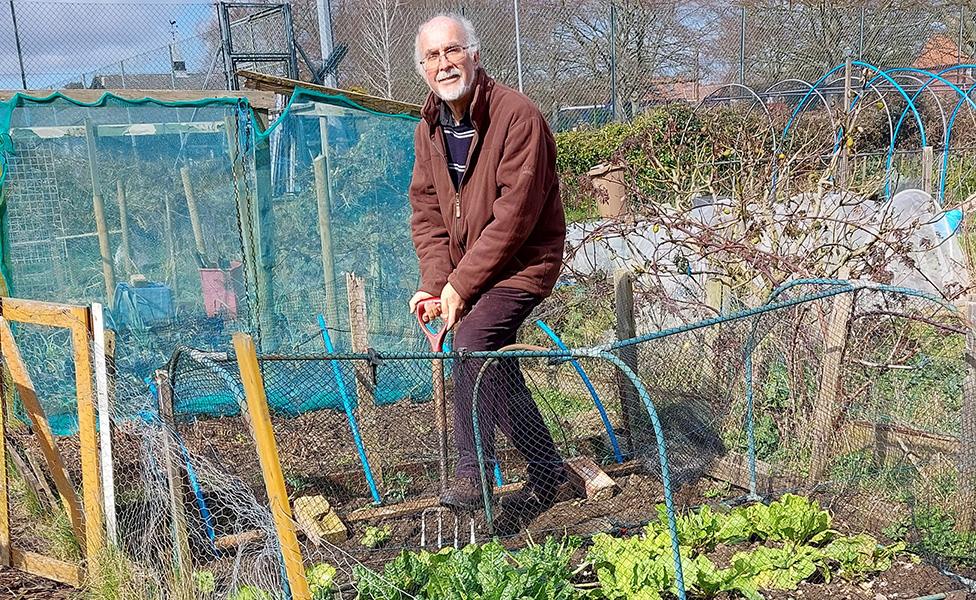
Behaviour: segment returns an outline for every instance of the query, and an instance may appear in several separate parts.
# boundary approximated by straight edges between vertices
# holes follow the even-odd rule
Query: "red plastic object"
[[[229,269],[209,268],[199,268],[205,311],[208,317],[223,316],[229,318],[236,318],[238,313],[238,301],[244,296],[242,264],[236,261],[232,261]]]
[[[416,316],[422,330],[427,338],[433,352],[441,352],[443,348],[443,343],[448,331],[447,327],[443,327],[439,330],[434,330],[429,323],[423,320],[426,305],[431,304],[440,304],[441,300],[437,296],[420,301],[417,305],[416,310]]]

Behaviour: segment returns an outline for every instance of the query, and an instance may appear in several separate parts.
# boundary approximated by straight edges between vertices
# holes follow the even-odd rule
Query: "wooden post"
[[[5,425],[6,411],[6,394],[5,396],[3,365],[7,361],[3,360],[0,364],[0,566],[9,567],[11,563],[10,542],[10,529],[7,472],[6,441],[7,442]]]
[[[82,487],[84,500],[86,557],[93,560],[104,547],[104,536],[103,511],[99,469],[98,443],[93,386],[93,371],[90,356],[90,347],[91,339],[89,334],[91,325],[89,310],[83,307],[72,307],[71,312],[72,321],[71,326],[75,371],[75,380],[82,473]]]
[[[847,341],[849,324],[853,310],[853,293],[844,293],[834,297],[828,321],[825,343],[825,354],[821,365],[820,382],[814,407],[813,418],[811,424],[812,450],[809,482],[816,483],[823,477],[831,455],[831,443],[842,382],[841,378],[842,372],[841,364]]]
[[[958,457],[958,486],[956,518],[956,528],[961,532],[968,532],[976,530],[976,298],[970,296],[966,312],[968,318],[965,351],[966,376],[963,382],[963,401],[961,409],[961,432],[960,439],[961,445]]]
[[[649,416],[632,382],[620,370],[615,370],[615,377],[620,401],[622,425],[627,432],[627,455],[632,456],[638,452],[648,451],[654,443],[655,439]],[[615,308],[616,316],[616,332],[618,340],[630,339],[636,336],[636,324],[634,310],[634,302],[632,274],[624,269],[619,269],[614,272]],[[618,357],[637,374],[637,348],[632,346],[618,350]]]
[[[355,361],[357,398],[358,402],[357,409],[360,416],[360,425],[368,462],[371,467],[375,483],[381,490],[383,487],[383,451],[377,431],[378,418],[374,392],[371,384],[368,366],[362,361]],[[367,352],[369,345],[364,281],[354,273],[346,273],[346,281],[352,351],[356,353]]]
[[[320,241],[323,272],[323,282],[325,287],[326,313],[332,321],[338,316],[336,300],[336,278],[331,229],[331,199],[328,158],[324,155],[320,155],[313,160],[313,166],[317,200],[318,220],[318,227],[320,235]]]
[[[92,189],[93,208],[101,259],[103,276],[106,292],[106,301],[109,306],[113,306],[115,283],[115,278],[110,248],[109,231],[106,219],[103,198],[101,193],[97,167],[96,136],[95,126],[86,118],[85,125],[85,131]]]
[[[80,545],[85,538],[85,529],[84,518],[74,488],[59,452],[45,413],[37,398],[34,386],[8,323],[4,317],[0,317],[0,346],[5,364],[9,369],[19,396],[33,426],[34,432],[52,478],[59,493],[62,505],[71,522],[73,531]]]
[[[165,216],[163,224],[166,243],[167,256],[172,270],[172,278],[168,280],[172,293],[175,305],[178,295],[178,268],[176,254],[176,245],[173,232],[172,215],[172,209],[169,191],[164,191],[163,194]]]
[[[192,571],[192,557],[188,539],[186,514],[183,502],[183,490],[181,474],[173,463],[173,449],[170,443],[170,428],[174,427],[172,386],[165,368],[155,371],[155,381],[158,397],[159,412],[162,423],[160,432],[163,452],[163,461],[168,483],[169,499],[171,509],[174,558],[181,577],[189,577]]]
[[[183,188],[187,204],[196,250],[201,264],[205,264],[206,258],[206,252],[198,208],[193,188],[188,166],[182,166],[180,170]]]
[[[271,510],[274,520],[291,593],[294,600],[310,600],[311,596],[303,565],[302,558],[274,435],[266,396],[253,339],[248,335],[238,332],[233,335],[233,343],[247,400],[249,421],[257,450]]]
[[[130,236],[127,213],[127,201],[124,181],[120,178],[117,182],[117,201],[119,209],[121,236],[121,241],[123,257],[123,269],[128,270],[133,263],[132,258],[130,242]]]
[[[933,146],[925,146],[922,150],[922,189],[929,194],[932,195],[933,171],[934,162],[933,155]]]

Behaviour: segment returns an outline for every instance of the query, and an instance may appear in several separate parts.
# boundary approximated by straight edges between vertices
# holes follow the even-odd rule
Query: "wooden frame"
[[[100,478],[92,363],[90,355],[91,335],[91,311],[85,307],[0,297],[0,316],[6,322],[31,324],[68,329],[71,334],[72,348],[75,366],[75,378],[82,474],[82,509],[84,516],[84,556],[91,561],[102,551],[105,541],[103,510]],[[39,576],[46,577],[74,585],[80,585],[82,572],[80,567],[31,553],[21,552],[15,548],[10,548],[11,565]],[[6,364],[10,364],[6,357],[16,346],[11,335],[10,342],[2,344]],[[4,519],[10,519],[6,512],[0,518],[0,528]],[[0,495],[6,496],[5,485]]]
[[[264,385],[258,362],[254,340],[249,335],[238,332],[233,335],[233,344],[247,401],[247,414],[251,432],[256,446],[272,514],[275,524],[285,568],[293,600],[310,600],[311,596],[303,565],[303,560],[298,540],[293,516],[287,492],[271,421]]]

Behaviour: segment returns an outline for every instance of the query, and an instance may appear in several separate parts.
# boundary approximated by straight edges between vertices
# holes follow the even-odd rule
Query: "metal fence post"
[[[317,8],[317,15],[319,31],[321,58],[323,66],[332,55],[334,50],[334,39],[332,18],[330,0],[317,0],[316,4]],[[323,80],[324,85],[335,88],[337,84],[337,76],[333,73],[328,73]]]
[[[616,83],[616,22],[616,10],[614,0],[610,0],[609,26],[610,44],[610,80],[611,104],[614,119],[616,119],[617,110]]]
[[[15,12],[14,1],[10,0],[9,4],[16,49],[17,53],[21,78],[22,88],[27,91],[26,74],[24,64],[23,54]]]
[[[740,85],[745,85],[745,41],[746,19],[746,9],[743,4],[740,8],[739,56],[739,66],[738,77]]]
[[[519,8],[519,4],[518,0],[513,0],[514,7],[515,29],[516,59],[518,90],[523,93],[523,74],[522,69],[521,46],[520,23]]]
[[[859,20],[859,32],[858,55],[858,60],[863,62],[864,58],[865,34],[865,16],[866,8],[862,6],[860,9]]]

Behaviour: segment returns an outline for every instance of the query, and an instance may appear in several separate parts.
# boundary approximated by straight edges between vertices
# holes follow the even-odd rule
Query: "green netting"
[[[366,281],[368,344],[377,349],[420,349],[424,343],[405,306],[418,281],[416,258],[409,238],[407,190],[413,164],[412,136],[416,118],[370,111],[345,98],[298,90],[263,131],[260,118],[244,98],[217,98],[186,102],[127,100],[107,93],[90,105],[56,94],[42,98],[17,95],[0,105],[0,293],[23,298],[82,304],[101,302],[107,309],[107,321],[118,337],[116,360],[120,374],[142,383],[181,346],[210,350],[228,350],[231,333],[242,330],[256,336],[263,352],[324,351],[320,314],[337,351],[351,349],[345,274],[356,273]],[[431,382],[403,377],[376,395],[378,402],[427,398]],[[182,408],[194,414],[219,415],[238,409],[231,395],[201,395]],[[304,398],[298,405],[286,387],[269,391],[270,401],[299,410],[342,407],[339,397]]]

